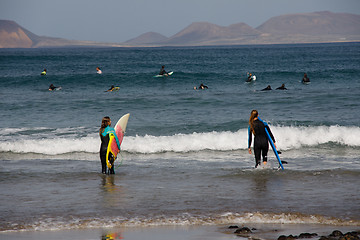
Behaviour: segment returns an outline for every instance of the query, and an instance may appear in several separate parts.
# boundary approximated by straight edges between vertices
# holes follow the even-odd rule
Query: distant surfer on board
[[[248,136],[248,150],[249,154],[252,154],[251,148],[252,140],[252,135],[254,135],[254,152],[256,164],[255,167],[256,169],[261,162],[261,155],[263,159],[263,164],[266,165],[267,163],[267,154],[269,149],[268,138],[266,131],[267,130],[276,148],[275,141],[275,139],[268,125],[264,123],[261,119],[258,118],[258,111],[256,110],[252,110],[249,121]]]
[[[50,91],[59,90],[57,89],[61,87],[57,87],[52,84],[50,85],[48,90]]]
[[[309,83],[310,81],[310,80],[307,75],[305,72],[302,80],[302,83]]]
[[[45,68],[41,73],[41,75],[46,75],[47,74],[47,70]]]
[[[96,68],[97,74],[102,74],[102,70],[98,67]]]
[[[161,68],[161,71],[160,69],[159,75],[169,76],[168,75],[168,74],[165,69],[165,68],[164,64]]]
[[[207,86],[202,83],[201,83],[199,87],[198,88],[194,87],[194,90],[201,90],[208,89],[208,86]]]
[[[278,90],[287,90],[287,87],[286,89],[285,84],[283,84],[279,87],[275,89]]]
[[[106,116],[102,120],[101,126],[99,130],[99,134],[101,139],[100,153],[100,157],[102,168],[102,173],[106,175],[107,165],[106,161],[107,149],[109,144],[110,136],[111,134],[115,136],[115,139],[119,149],[120,149],[120,143],[114,128],[110,127],[111,125],[111,121],[110,117]],[[109,170],[109,174],[115,174],[114,170],[114,166],[110,169]],[[115,159],[112,160],[115,161]]]
[[[261,91],[265,91],[272,90],[271,86],[269,84],[267,87],[261,90]]]
[[[110,92],[114,90],[115,90],[115,86],[113,85],[105,92]]]
[[[256,80],[256,76],[251,73],[247,73],[247,78],[246,82],[256,81],[254,80]]]

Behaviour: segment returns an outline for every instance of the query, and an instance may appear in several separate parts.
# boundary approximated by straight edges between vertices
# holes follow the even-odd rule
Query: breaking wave
[[[149,154],[167,152],[189,152],[206,150],[219,151],[224,151],[243,150],[247,148],[247,129],[241,129],[235,132],[226,131],[218,132],[214,131],[208,132],[185,134],[176,134],[169,136],[154,136],[150,135],[140,136],[125,136],[122,146],[122,151],[133,153]],[[0,152],[23,153],[33,153],[49,155],[54,155],[78,152],[95,153],[99,152],[100,140],[97,133],[81,136],[71,133],[72,129],[66,129],[66,133],[57,133],[65,130],[48,131],[41,129],[26,130],[26,135],[16,134],[9,135],[12,129],[2,129],[0,132]],[[272,126],[271,129],[277,141],[277,147],[282,150],[298,149],[304,147],[314,147],[324,144],[334,144],[342,146],[356,147],[360,147],[360,127],[330,126],[296,127],[290,126]]]
[[[12,224],[8,226],[3,226],[0,232],[23,231],[42,231],[55,230],[76,229],[99,228],[132,227],[164,226],[181,225],[185,226],[194,225],[214,225],[237,224],[247,224],[251,223],[256,224],[321,224],[339,226],[359,226],[360,222],[357,220],[344,220],[317,215],[306,215],[295,213],[281,213],[277,214],[273,213],[262,213],[258,212],[250,213],[236,213],[228,212],[226,213],[211,215],[194,215],[186,213],[176,216],[165,216],[161,215],[151,217],[141,216],[129,218],[123,217],[83,218],[71,217],[71,219],[59,217],[39,219],[34,222],[26,224]]]

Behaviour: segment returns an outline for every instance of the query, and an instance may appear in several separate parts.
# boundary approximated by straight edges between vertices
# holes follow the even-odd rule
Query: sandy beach
[[[107,228],[97,229],[85,229],[53,231],[35,231],[13,232],[4,232],[0,234],[0,238],[4,240],[24,239],[35,240],[46,240],[50,239],[55,240],[66,239],[77,240],[81,240],[85,239],[90,240],[120,239],[133,240],[139,240],[143,239],[152,240],[199,240],[204,239],[208,240],[247,239],[277,239],[283,235],[288,236],[290,235],[297,236],[303,233],[315,233],[318,235],[311,239],[318,239],[322,236],[329,236],[334,230],[338,230],[344,233],[360,230],[360,226],[344,226],[297,224],[249,224],[245,225],[236,225],[241,228],[246,226],[252,230],[252,233],[240,235],[234,233],[236,229],[228,229],[232,225],[214,226],[167,226],[145,227],[128,227],[108,229]]]

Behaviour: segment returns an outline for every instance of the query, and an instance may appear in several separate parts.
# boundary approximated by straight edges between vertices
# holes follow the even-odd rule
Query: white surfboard
[[[173,73],[173,71],[172,71],[168,73],[163,75],[156,75],[153,77],[164,77],[171,76]]]

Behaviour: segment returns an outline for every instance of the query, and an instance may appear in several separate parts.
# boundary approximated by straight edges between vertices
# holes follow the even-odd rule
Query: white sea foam
[[[150,217],[140,217],[126,218],[122,217],[86,218],[80,218],[74,217],[70,219],[66,219],[62,217],[52,218],[47,218],[23,225],[21,224],[13,224],[11,227],[3,229],[3,232],[22,231],[42,231],[87,228],[112,228],[121,226],[124,227],[138,227],[183,225],[181,226],[202,225],[215,225],[238,224],[320,224],[338,226],[359,226],[360,222],[355,220],[344,220],[317,215],[306,215],[294,213],[290,214],[281,213],[279,214],[254,212],[243,213],[239,213],[227,212],[229,213],[210,215],[193,215],[188,213],[184,213],[180,215],[172,216],[166,216],[162,215]]]
[[[79,152],[83,152],[94,153],[99,151],[100,144],[98,140],[93,137],[86,137],[77,139],[71,138],[64,138],[42,139],[32,139],[13,141],[0,142],[0,152],[26,153],[36,153],[50,155],[55,155],[68,153]]]
[[[241,129],[235,132],[226,131],[220,132],[215,131],[211,132],[184,134],[181,133],[169,136],[153,136],[149,135],[141,136],[125,136],[122,146],[122,150],[132,153],[139,153],[146,154],[168,152],[187,152],[207,150],[218,151],[222,151],[243,150],[247,148],[247,129]],[[78,152],[95,153],[99,152],[100,140],[96,133],[86,136],[80,137],[70,133],[70,130],[66,130],[66,135],[57,135],[53,133],[27,135],[23,138],[18,136],[12,137],[8,135],[9,130],[0,130],[0,137],[5,136],[0,143],[0,152],[27,153],[34,153],[50,155],[54,155]],[[282,150],[296,149],[304,147],[313,147],[323,144],[332,143],[345,146],[356,147],[360,147],[360,127],[328,126],[307,127],[279,126],[271,126],[272,131],[276,139],[277,147]]]
[[[304,146],[315,146],[332,142],[332,143],[354,147],[360,146],[360,128],[358,127],[331,126],[318,126],[316,127],[272,127],[274,134],[279,141],[279,147],[283,149],[287,149],[298,148]]]

